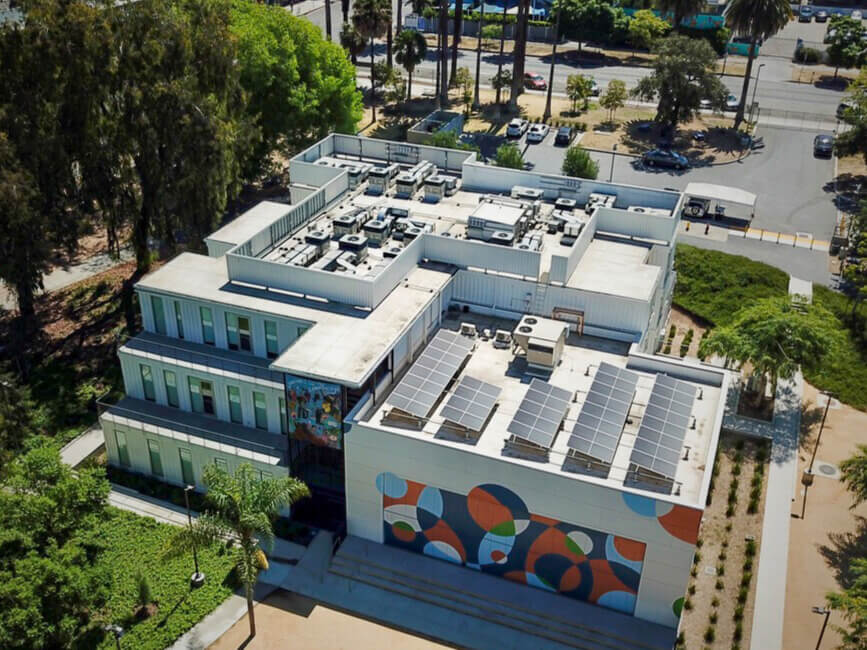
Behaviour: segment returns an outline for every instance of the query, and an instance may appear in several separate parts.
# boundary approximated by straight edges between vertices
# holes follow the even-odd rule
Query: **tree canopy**
[[[867,445],[858,445],[858,451],[852,456],[841,463],[840,468],[843,482],[848,490],[852,493],[855,498],[853,508],[867,500]]]
[[[716,60],[716,54],[706,40],[674,35],[659,41],[654,49],[657,55],[652,73],[641,79],[632,91],[633,95],[644,101],[658,100],[656,120],[673,128],[678,124],[692,119],[699,111],[702,99],[707,99],[714,108],[724,107],[727,90],[713,70]]]
[[[615,15],[614,11],[609,3],[602,0],[563,0],[558,4],[562,11],[560,32],[568,38],[579,42],[579,51],[583,41],[592,41],[605,43],[614,29]]]
[[[657,16],[653,11],[646,9],[642,9],[635,12],[628,24],[628,39],[633,48],[640,49],[650,49],[655,43],[659,39],[665,36],[671,28],[668,22]]]
[[[849,578],[842,592],[827,594],[828,605],[833,609],[842,613],[849,627],[835,626],[842,638],[842,644],[838,647],[842,650],[864,650],[867,646],[867,558],[861,557],[856,557],[851,560],[848,570]]]
[[[574,145],[567,150],[562,167],[563,173],[567,176],[590,179],[596,179],[598,174],[598,163],[592,159],[587,151],[579,145]]]
[[[865,48],[867,48],[867,42],[864,37],[864,30],[860,20],[845,16],[838,16],[831,19],[828,29],[827,52],[829,63],[835,67],[835,79],[840,68],[851,68],[861,65],[865,59]]]
[[[702,355],[715,354],[742,364],[749,364],[762,381],[770,380],[772,392],[776,390],[777,380],[791,378],[799,368],[809,371],[816,371],[827,357],[844,343],[839,322],[833,314],[819,305],[793,304],[789,296],[762,299],[738,312],[732,323],[712,330],[709,336],[702,341],[700,351]]]
[[[850,106],[842,113],[841,120],[848,125],[849,129],[840,129],[835,140],[835,151],[838,156],[844,156],[861,154],[867,162],[867,70],[862,70],[854,81],[850,83],[845,101]]]
[[[613,122],[617,110],[625,105],[628,96],[628,92],[625,83],[621,80],[617,79],[610,81],[606,89],[601,95],[599,103],[601,107],[607,109],[609,113],[608,118],[610,122]]]
[[[573,74],[567,76],[566,93],[572,103],[572,111],[576,112],[578,103],[581,102],[583,109],[587,109],[588,100],[592,93],[592,78],[586,75],[580,74]]]
[[[524,161],[520,149],[513,143],[508,142],[499,146],[495,155],[494,165],[501,167],[516,169],[523,169]]]
[[[395,46],[395,58],[398,64],[404,67],[408,74],[407,99],[411,99],[412,95],[412,76],[416,66],[424,60],[427,52],[427,44],[422,34],[415,30],[407,29],[401,31],[397,36]]]

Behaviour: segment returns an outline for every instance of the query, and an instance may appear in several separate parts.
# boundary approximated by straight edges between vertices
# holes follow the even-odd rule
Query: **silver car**
[[[520,118],[514,118],[508,124],[506,133],[507,137],[514,138],[519,138],[527,131],[528,125],[528,121]]]
[[[543,142],[549,131],[548,125],[542,124],[534,124],[528,128],[527,139],[527,143],[534,143]]]

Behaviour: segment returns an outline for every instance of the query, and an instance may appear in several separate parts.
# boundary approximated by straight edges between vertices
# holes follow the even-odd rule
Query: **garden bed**
[[[747,440],[724,435],[720,440],[707,506],[703,518],[690,581],[684,603],[678,648],[749,648],[766,489],[769,445],[763,441]]]

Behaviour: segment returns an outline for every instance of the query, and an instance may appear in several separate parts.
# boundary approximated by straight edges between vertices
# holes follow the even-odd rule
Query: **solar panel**
[[[508,431],[517,437],[528,441],[545,448],[550,447],[568,410],[572,395],[569,391],[552,385],[534,377],[513,419],[508,427]]]
[[[585,401],[573,429],[568,444],[569,448],[607,464],[612,462],[634,395],[639,376],[634,372],[603,362],[599,366]]]
[[[426,417],[468,355],[473,345],[471,340],[448,330],[440,330],[431,341],[388,398],[388,402],[398,409],[420,418]]]
[[[466,376],[462,378],[451,397],[443,408],[441,414],[446,419],[473,431],[480,431],[492,411],[501,391],[499,387],[489,384],[470,376]]]
[[[692,384],[660,374],[656,377],[637,436],[631,457],[631,462],[638,466],[656,473],[668,479],[674,478],[697,390]]]

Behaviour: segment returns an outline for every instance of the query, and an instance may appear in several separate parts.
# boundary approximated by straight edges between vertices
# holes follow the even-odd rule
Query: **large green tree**
[[[791,378],[800,368],[809,373],[817,371],[828,357],[844,343],[840,323],[832,313],[817,304],[807,305],[793,303],[789,296],[760,300],[738,312],[732,323],[712,330],[709,336],[702,341],[699,352],[703,355],[715,354],[742,365],[748,364],[760,381],[757,401],[762,401],[766,386],[770,382],[771,393],[775,394],[778,380]]]
[[[726,7],[725,14],[726,25],[736,34],[749,37],[750,42],[747,65],[742,87],[742,91],[735,119],[735,129],[739,126],[743,119],[753,64],[758,43],[771,37],[786,25],[792,17],[790,3],[786,0],[731,0]]]
[[[672,18],[672,24],[676,30],[680,28],[682,21],[698,14],[704,7],[706,3],[705,0],[655,0],[656,7],[664,15],[671,14]]]
[[[524,163],[521,151],[514,143],[508,142],[499,146],[495,153],[494,166],[516,169],[523,169]]]
[[[0,372],[0,479],[9,468],[10,462],[24,447],[28,440],[38,432],[34,415],[35,406],[31,398],[28,386],[19,382],[12,373]]]
[[[861,65],[865,59],[865,48],[867,48],[867,42],[864,37],[864,30],[860,20],[845,16],[836,16],[831,19],[828,29],[827,52],[829,63],[835,67],[834,79],[836,79],[840,67],[849,68]]]
[[[566,37],[578,42],[580,53],[583,41],[591,41],[602,43],[606,43],[614,27],[615,14],[610,4],[602,0],[562,0],[561,5],[563,14],[561,18],[561,31]]]
[[[633,95],[644,101],[658,100],[656,121],[673,129],[680,123],[692,119],[699,111],[702,99],[707,99],[714,108],[724,107],[727,90],[713,70],[717,55],[705,39],[694,39],[676,34],[659,41],[654,49],[657,55],[652,73],[639,81],[632,91]]]
[[[867,650],[867,558],[861,557],[855,557],[850,562],[848,572],[851,576],[841,592],[827,594],[828,605],[833,609],[841,613],[848,623],[848,627],[835,626],[841,637],[842,644],[837,647],[841,650]]]
[[[427,47],[426,42],[422,34],[415,30],[408,30],[400,31],[397,37],[395,47],[395,58],[398,64],[404,67],[408,73],[407,94],[406,100],[412,100],[412,79],[413,73],[417,65],[423,61],[427,52]]]
[[[668,22],[658,17],[652,10],[642,9],[635,12],[628,24],[628,40],[633,49],[651,49],[657,40],[665,36],[671,28]]]
[[[0,486],[0,647],[11,649],[55,649],[92,646],[83,640],[86,632],[95,622],[95,614],[104,604],[109,594],[110,574],[107,567],[97,563],[104,546],[94,533],[99,521],[104,518],[109,486],[101,470],[81,470],[75,475],[61,460],[57,450],[47,446],[34,449],[12,463],[6,478]]]
[[[360,34],[369,41],[371,65],[370,73],[372,120],[376,122],[376,80],[374,70],[375,53],[374,48],[374,40],[384,35],[391,23],[392,15],[391,0],[354,0],[353,23]]]
[[[248,95],[247,112],[260,129],[261,136],[247,171],[247,175],[268,164],[270,154],[277,150],[287,154],[334,131],[354,134],[362,113],[361,97],[356,88],[355,71],[340,47],[325,40],[318,29],[307,20],[293,16],[279,7],[239,1],[232,8],[231,30],[237,39],[241,83]]]
[[[862,70],[854,81],[850,83],[845,101],[850,106],[842,114],[841,120],[850,128],[839,130],[835,142],[835,151],[838,156],[862,155],[867,162],[867,70]]]
[[[562,171],[566,176],[590,179],[596,179],[598,174],[598,163],[592,159],[587,151],[581,146],[576,144],[570,147],[567,151],[562,166]]]
[[[860,444],[857,448],[857,452],[852,456],[841,463],[840,468],[843,482],[848,490],[855,496],[855,502],[852,507],[854,508],[867,500],[867,445]]]
[[[193,545],[204,546],[232,537],[237,543],[232,550],[237,575],[244,587],[247,601],[251,638],[256,634],[253,600],[253,590],[257,582],[259,571],[269,567],[263,549],[272,546],[274,537],[273,522],[282,509],[309,495],[309,490],[304,483],[291,477],[260,479],[251,465],[245,462],[231,475],[214,465],[208,465],[203,472],[203,481],[206,487],[206,508],[191,527],[179,530],[166,551],[169,557],[187,552]]]

